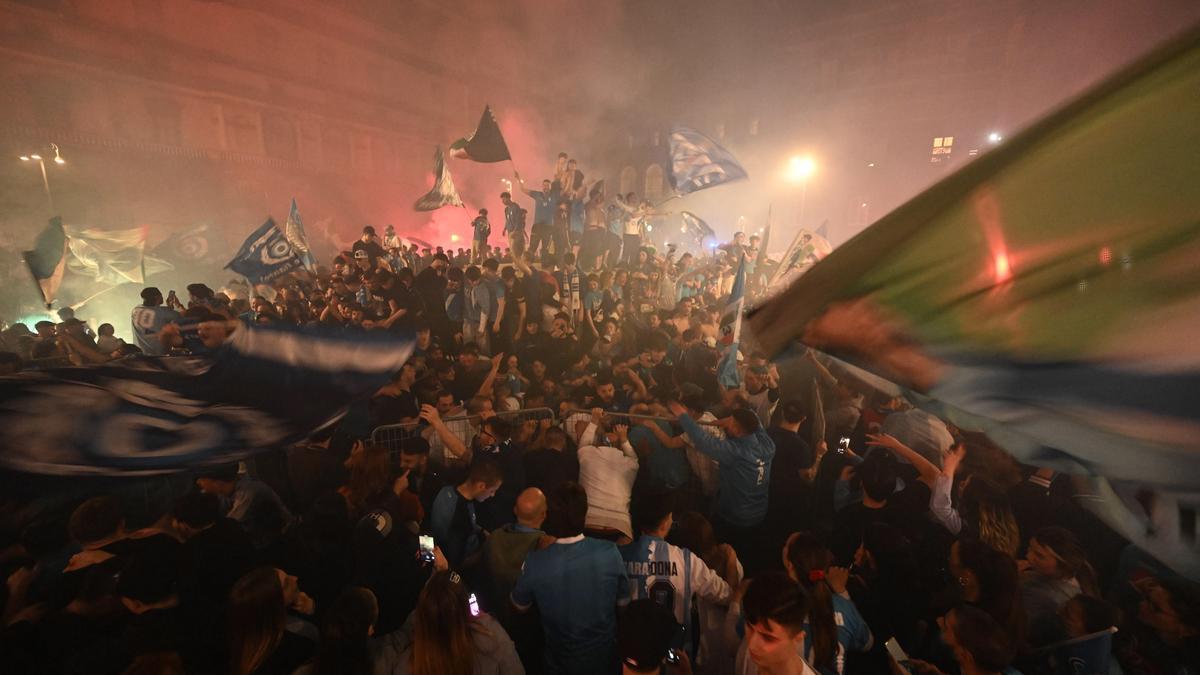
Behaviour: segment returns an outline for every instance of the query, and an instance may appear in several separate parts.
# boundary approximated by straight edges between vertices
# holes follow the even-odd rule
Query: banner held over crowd
[[[412,341],[386,331],[349,333],[339,331],[282,327],[240,326],[211,361],[188,358],[140,358],[91,367],[44,370],[0,380],[0,466],[31,473],[59,475],[152,475],[227,463],[260,451],[292,443],[341,418],[350,401],[376,391],[411,355]],[[67,419],[60,414],[66,407],[73,411]]]

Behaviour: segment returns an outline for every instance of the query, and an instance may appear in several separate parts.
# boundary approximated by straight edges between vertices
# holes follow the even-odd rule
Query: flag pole
[[[663,200],[653,205],[656,210],[664,204],[673,200],[681,197],[680,193],[676,193]]]
[[[115,289],[124,284],[120,284],[118,285],[111,286],[96,293],[78,302],[72,304],[70,307],[73,311],[78,309],[94,299]]]

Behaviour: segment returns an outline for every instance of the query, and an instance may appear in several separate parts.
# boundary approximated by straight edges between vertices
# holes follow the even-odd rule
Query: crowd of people
[[[186,299],[148,287],[132,312],[129,344],[72,316],[4,330],[0,368],[5,375],[49,363],[93,364],[132,356],[213,355],[239,325],[291,323],[348,331],[394,331],[415,336],[412,357],[387,385],[301,445],[262,453],[241,464],[139,481],[77,481],[65,492],[14,489],[6,492],[0,559],[6,579],[0,664],[13,673],[446,673],[910,673],[1113,672],[1172,675],[1200,672],[1200,607],[1194,586],[1126,546],[1073,503],[1069,477],[1017,464],[981,436],[961,432],[907,402],[875,391],[834,360],[814,352],[777,364],[742,343],[736,388],[718,381],[727,298],[739,261],[758,262],[757,241],[739,234],[713,257],[653,249],[642,239],[655,207],[628,194],[607,204],[564,154],[554,176],[528,195],[534,215],[504,193],[504,250],[495,247],[485,209],[475,219],[473,249],[421,248],[370,227],[330,265],[242,293],[190,284]]]

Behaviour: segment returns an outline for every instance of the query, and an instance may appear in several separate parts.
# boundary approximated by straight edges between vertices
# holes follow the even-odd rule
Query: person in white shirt
[[[614,531],[621,534],[626,541],[632,540],[632,526],[629,511],[632,490],[639,466],[637,456],[628,439],[628,427],[624,425],[614,425],[611,432],[604,432],[602,428],[604,410],[595,408],[589,421],[580,438],[578,457],[580,467],[579,481],[588,496],[588,509],[585,526],[592,531]]]

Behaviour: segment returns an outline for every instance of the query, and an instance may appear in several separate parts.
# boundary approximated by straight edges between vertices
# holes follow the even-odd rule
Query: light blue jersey
[[[838,594],[832,594],[832,603],[838,646],[834,669],[822,667],[816,669],[823,675],[839,675],[845,671],[845,655],[847,651],[863,652],[869,650],[873,641],[871,631],[852,600]],[[805,621],[804,658],[812,663],[814,655],[812,651],[811,628]]]
[[[131,317],[133,333],[138,347],[147,355],[162,355],[165,350],[159,339],[159,333],[167,324],[180,321],[180,314],[174,310],[161,306],[138,306],[133,309]]]
[[[630,582],[631,600],[648,598],[671,610],[677,622],[684,626],[685,640],[690,648],[695,639],[691,608],[694,595],[714,604],[727,604],[732,593],[731,586],[699,558],[686,549],[671,545],[661,538],[643,535],[636,540],[620,548]]]

